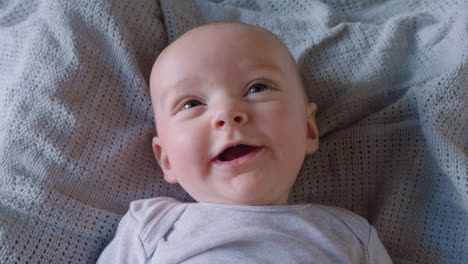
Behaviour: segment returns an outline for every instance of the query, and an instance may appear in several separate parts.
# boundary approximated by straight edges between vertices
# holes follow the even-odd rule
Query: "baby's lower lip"
[[[235,168],[239,167],[243,165],[248,161],[255,157],[258,153],[262,151],[264,148],[259,146],[254,149],[248,153],[238,158],[228,161],[221,161],[218,157],[213,160],[213,161],[217,166],[225,168]]]

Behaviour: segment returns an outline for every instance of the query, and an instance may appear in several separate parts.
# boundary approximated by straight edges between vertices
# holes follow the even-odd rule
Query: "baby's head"
[[[168,183],[178,183],[198,202],[225,204],[252,205],[274,205],[287,204],[288,196],[306,155],[315,152],[318,147],[318,133],[315,121],[316,104],[308,103],[296,64],[287,48],[279,38],[265,29],[246,24],[229,22],[216,22],[190,30],[168,46],[156,60],[150,78],[151,97],[156,121],[157,135],[153,140],[153,151]]]

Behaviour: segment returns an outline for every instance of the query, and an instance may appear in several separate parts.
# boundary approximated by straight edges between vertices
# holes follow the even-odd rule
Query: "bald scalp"
[[[259,34],[268,39],[274,42],[274,44],[279,46],[287,55],[287,63],[291,63],[294,67],[305,97],[306,103],[308,102],[307,96],[302,78],[300,74],[299,68],[294,58],[288,48],[278,36],[263,28],[258,26],[240,22],[226,21],[216,21],[193,28],[181,35],[168,45],[160,54],[156,60],[153,67],[150,79],[150,84],[153,76],[155,75],[154,72],[168,54],[180,47],[185,42],[197,37],[203,36],[205,34],[212,34],[211,30],[214,29],[223,32],[230,32],[247,35],[248,34]]]
[[[240,22],[226,21],[217,21],[206,24],[193,28],[186,32],[181,35],[173,41],[170,45],[165,48],[161,54],[165,52],[166,50],[170,50],[172,46],[178,46],[177,42],[181,42],[197,34],[202,34],[205,32],[210,31],[210,29],[214,29],[228,32],[232,32],[233,30],[237,30],[237,32],[241,32],[241,30],[244,30],[244,34],[246,33],[261,34],[265,37],[270,39],[283,48],[287,50],[291,60],[295,63],[295,61],[289,50],[284,43],[278,36],[267,30],[261,27],[254,25],[244,23]]]

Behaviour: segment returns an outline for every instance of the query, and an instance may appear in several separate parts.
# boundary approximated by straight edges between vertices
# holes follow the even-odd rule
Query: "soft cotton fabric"
[[[392,263],[375,230],[365,219],[343,209],[309,204],[277,206],[257,206],[223,205],[200,203],[182,203],[170,198],[156,198],[132,202],[129,210],[120,223],[115,237],[99,258],[98,263],[135,263],[169,264],[184,263],[234,263],[357,263],[361,264],[370,263]]]
[[[183,201],[192,201],[179,186],[165,183],[152,154],[151,139],[155,132],[147,82],[152,64],[161,50],[171,41],[190,28],[208,22],[223,19],[252,23],[269,29],[283,39],[299,63],[310,101],[318,103],[317,119],[321,138],[319,151],[306,159],[290,198],[292,202],[309,202],[343,207],[365,217],[376,228],[383,243],[396,263],[468,263],[468,33],[467,0],[322,0],[167,0],[100,0],[5,0],[0,2],[0,263],[93,263],[112,238],[131,201],[161,196],[173,197]]]

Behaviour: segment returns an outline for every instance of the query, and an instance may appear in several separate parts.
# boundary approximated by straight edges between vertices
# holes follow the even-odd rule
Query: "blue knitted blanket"
[[[294,202],[311,202],[344,207],[365,217],[374,225],[395,263],[468,263],[468,3],[464,0],[433,1],[429,0],[306,0],[149,0],[79,1],[57,0],[0,0],[0,263],[93,263],[111,238],[131,200],[167,195],[187,202],[192,200],[179,186],[165,183],[152,154],[151,139],[155,132],[148,88],[148,79],[152,64],[159,53],[169,42],[192,27],[216,20],[233,20],[259,25],[273,32],[283,39],[299,63],[310,100],[318,104],[319,110],[317,118],[321,139],[320,151],[306,159],[290,198]]]

